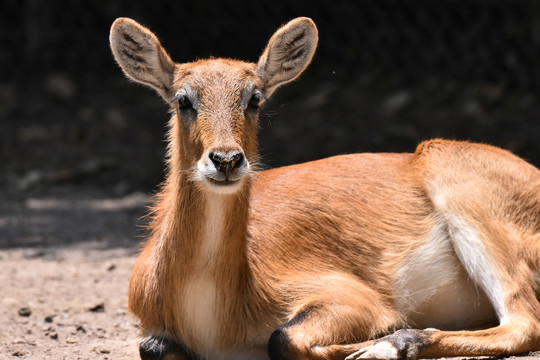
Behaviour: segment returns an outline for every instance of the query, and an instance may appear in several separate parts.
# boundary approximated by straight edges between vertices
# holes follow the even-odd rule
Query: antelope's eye
[[[184,111],[187,110],[193,109],[193,105],[186,95],[181,95],[177,98],[178,106],[179,104],[179,109]]]
[[[260,102],[264,99],[265,99],[264,95],[258,91],[255,91],[251,97],[248,104],[248,108],[255,110],[259,108],[260,104]]]

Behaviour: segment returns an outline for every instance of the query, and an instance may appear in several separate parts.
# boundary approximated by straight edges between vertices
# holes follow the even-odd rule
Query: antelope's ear
[[[110,33],[110,45],[115,59],[126,75],[133,80],[153,88],[163,97],[168,100],[173,96],[172,90],[174,71],[175,65],[155,35],[148,29],[129,18],[118,18],[112,25]]]
[[[271,38],[266,48],[260,58],[257,64],[257,71],[264,87],[264,93],[268,98],[278,87],[295,79],[304,71],[311,61],[316,49],[318,41],[318,33],[316,25],[311,19],[305,17],[301,17],[292,20],[280,28],[276,32]]]

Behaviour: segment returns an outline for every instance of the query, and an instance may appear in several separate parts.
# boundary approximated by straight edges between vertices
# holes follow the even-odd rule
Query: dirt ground
[[[2,271],[0,275],[3,297],[0,303],[2,310],[0,340],[0,359],[137,359],[137,332],[136,323],[126,312],[127,283],[133,260],[130,250],[120,249],[113,249],[86,251],[78,249],[58,249],[43,252],[32,250],[13,250],[0,252]]]
[[[4,211],[9,208],[14,217],[4,216],[0,220],[4,222],[4,240],[14,233],[19,235],[19,241],[34,245],[38,241],[41,245],[20,247],[0,250],[0,283],[2,287],[0,301],[0,359],[137,359],[137,321],[127,314],[127,289],[129,276],[137,248],[136,236],[132,235],[143,209],[147,196],[138,193],[117,198],[65,198],[57,194],[54,198],[30,198],[23,201],[8,201],[1,204],[0,209]],[[71,244],[68,236],[86,240]],[[54,236],[62,241],[55,245],[47,245],[55,241]]]

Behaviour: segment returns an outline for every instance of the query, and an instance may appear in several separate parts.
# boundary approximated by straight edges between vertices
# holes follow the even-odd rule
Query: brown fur
[[[251,171],[258,160],[256,141],[258,111],[245,104],[256,88],[268,97],[279,86],[297,77],[310,61],[317,43],[317,31],[310,19],[301,18],[292,21],[274,34],[257,65],[223,58],[171,66],[169,57],[149,30],[128,19],[117,19],[111,31],[111,46],[119,64],[130,78],[155,88],[172,106],[169,137],[168,175],[154,206],[149,238],[134,267],[130,283],[129,308],[140,320],[143,335],[161,337],[176,341],[200,358],[264,358],[268,341],[270,358],[311,359],[434,357],[513,354],[540,349],[540,305],[535,297],[540,285],[540,171],[506,151],[486,145],[438,140],[421,143],[414,154],[365,154],[347,155],[261,172]],[[219,192],[224,185],[208,185],[199,167],[211,168],[208,152],[242,152],[251,166],[235,192]],[[185,91],[193,104],[193,112],[181,110],[172,98]],[[401,328],[442,326],[441,330],[396,330]],[[475,331],[465,329],[490,323],[501,324]]]

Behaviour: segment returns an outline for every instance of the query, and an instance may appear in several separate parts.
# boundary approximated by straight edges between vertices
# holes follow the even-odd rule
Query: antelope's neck
[[[246,305],[239,303],[248,296],[241,296],[250,287],[246,282],[249,273],[246,258],[246,247],[249,183],[245,185],[242,193],[230,195],[214,194],[204,191],[195,190],[190,201],[200,204],[191,211],[184,211],[182,222],[186,229],[177,228],[181,247],[177,249],[181,256],[190,256],[185,262],[179,263],[176,271],[180,271],[183,283],[178,289],[178,300],[181,304],[181,334],[190,347],[201,349],[217,349],[229,342],[224,336],[222,329],[225,322],[229,322],[223,314],[238,315],[238,311]],[[200,224],[197,229],[193,224]]]
[[[200,193],[202,203],[200,216],[192,220],[196,222],[201,222],[201,229],[197,243],[197,250],[195,254],[194,265],[198,270],[203,271],[221,270],[220,267],[225,266],[230,269],[235,263],[245,264],[247,227],[249,210],[248,204],[249,192],[248,183],[237,194],[216,194],[204,191]],[[234,265],[232,268],[237,269]]]
[[[204,202],[205,202],[203,219],[205,219],[202,234],[199,245],[198,253],[196,257],[196,264],[197,270],[206,272],[215,267],[220,261],[218,256],[225,243],[229,229],[227,229],[229,222],[235,222],[233,210],[229,204],[233,201],[222,195],[217,195],[213,196],[209,194],[204,194]],[[237,239],[232,241],[239,241]]]

